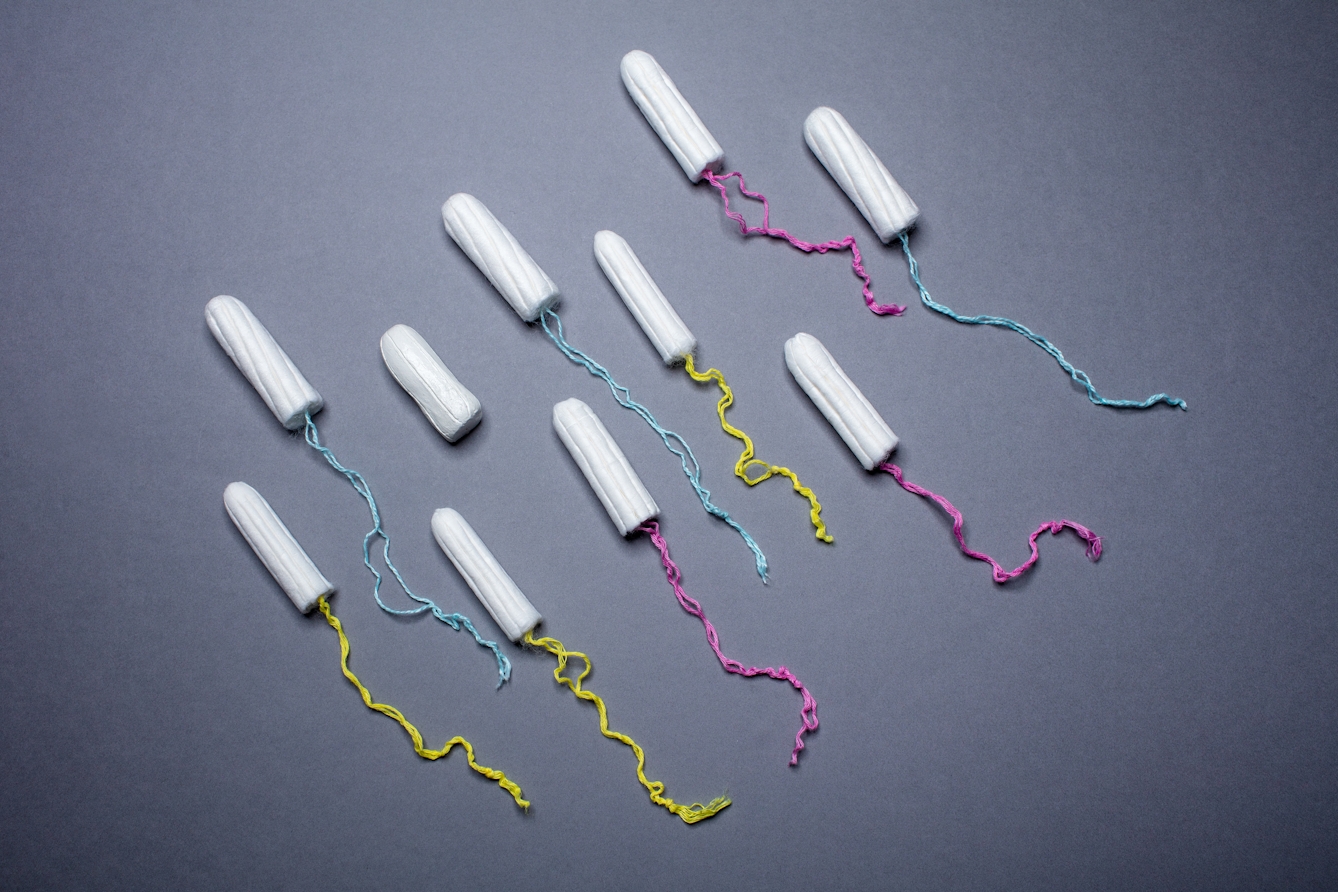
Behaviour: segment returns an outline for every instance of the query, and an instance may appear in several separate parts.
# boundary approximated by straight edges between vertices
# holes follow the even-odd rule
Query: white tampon
[[[301,373],[263,325],[240,300],[230,296],[218,296],[207,302],[206,321],[216,340],[257,391],[276,417],[286,429],[293,430],[304,426],[306,413],[316,414],[323,406],[322,397]]]
[[[297,608],[304,614],[310,612],[320,598],[333,593],[335,589],[314,564],[267,502],[255,489],[243,482],[233,482],[225,488],[224,503],[229,516],[253,550]]]
[[[595,235],[594,250],[600,266],[667,365],[672,365],[693,353],[697,345],[696,340],[655,283],[623,237],[604,229]]]
[[[481,421],[482,409],[479,399],[458,381],[427,342],[415,329],[398,323],[382,335],[380,346],[384,362],[397,381],[417,403],[430,422],[448,442],[455,442],[471,431]]]
[[[481,201],[466,193],[455,193],[444,203],[442,210],[445,227],[452,238],[501,294],[524,321],[533,323],[547,309],[556,305],[560,299],[560,291],[555,284]]]
[[[900,441],[879,414],[849,378],[818,339],[806,333],[798,333],[786,342],[784,350],[787,365],[795,379],[853,452],[866,471],[871,471],[888,458]]]
[[[635,50],[624,55],[620,66],[621,76],[627,90],[653,128],[664,142],[691,181],[697,183],[706,169],[718,170],[723,160],[723,150],[656,60],[645,51]]]
[[[627,537],[646,521],[658,516],[660,510],[616,443],[590,407],[579,399],[573,398],[555,404],[553,411],[553,423],[556,431],[622,535]]]
[[[502,567],[465,519],[453,509],[443,508],[434,512],[431,525],[435,539],[477,597],[510,640],[518,642],[542,621],[542,617]]]
[[[882,241],[888,243],[915,222],[920,210],[895,180],[880,160],[840,113],[828,107],[819,107],[810,113],[804,124],[804,134],[806,143],[866,219]]]

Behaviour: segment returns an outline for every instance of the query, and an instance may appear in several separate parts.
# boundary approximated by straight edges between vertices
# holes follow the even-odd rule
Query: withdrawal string
[[[686,594],[682,587],[682,574],[675,562],[671,559],[667,543],[661,534],[658,522],[649,519],[637,529],[647,534],[658,551],[669,582],[680,605],[685,611],[701,621],[709,645],[726,671],[745,677],[764,675],[790,684],[800,693],[803,703],[800,713],[801,723],[789,761],[790,766],[797,765],[799,754],[805,747],[803,736],[818,729],[817,703],[804,684],[783,665],[778,668],[745,667],[741,662],[725,656],[720,647],[718,634],[698,601]]]
[[[561,642],[549,637],[535,638],[531,629],[524,634],[523,643],[546,650],[557,658],[557,665],[553,673],[556,682],[568,688],[577,698],[593,703],[598,710],[601,733],[607,738],[616,740],[631,748],[637,759],[637,776],[640,783],[648,791],[650,800],[674,814],[686,823],[691,824],[710,818],[731,804],[731,800],[726,797],[718,797],[707,804],[697,803],[684,805],[664,796],[665,786],[663,782],[649,780],[645,774],[645,755],[643,749],[629,736],[610,729],[606,706],[600,697],[582,686],[592,669],[591,661],[584,653],[567,650]],[[574,678],[564,674],[569,658],[580,658],[586,667]]]
[[[717,414],[722,428],[726,433],[742,442],[744,448],[734,468],[735,475],[751,487],[775,476],[780,476],[790,480],[794,491],[807,500],[810,506],[810,520],[815,529],[815,538],[830,544],[835,540],[827,532],[825,524],[821,518],[822,507],[811,489],[801,483],[797,475],[787,467],[775,465],[755,458],[754,444],[749,436],[726,420],[726,412],[734,402],[733,392],[718,369],[710,368],[704,372],[698,372],[695,367],[693,355],[689,353],[684,356],[686,373],[697,383],[715,383],[722,395],[717,404]],[[750,476],[754,471],[760,469],[762,473],[756,476]]]
[[[1002,584],[1027,572],[1037,562],[1039,554],[1037,540],[1042,533],[1047,532],[1057,535],[1067,528],[1072,530],[1087,544],[1086,556],[1095,563],[1102,555],[1102,538],[1081,524],[1068,520],[1051,521],[1043,523],[1029,537],[1030,557],[1021,565],[1010,571],[1006,570],[989,555],[974,550],[966,545],[962,531],[964,520],[960,511],[945,498],[931,491],[905,480],[901,468],[892,462],[883,462],[877,467],[892,476],[901,487],[911,493],[936,503],[953,519],[953,533],[961,551],[970,557],[991,565],[993,581]]]
[[[340,621],[332,612],[325,597],[321,597],[317,603],[318,609],[338,635],[341,654],[341,669],[344,676],[358,691],[366,707],[389,717],[399,724],[410,737],[415,753],[426,760],[433,761],[444,758],[457,744],[464,749],[470,768],[487,778],[495,782],[513,798],[518,806],[527,809],[531,803],[523,798],[521,788],[507,777],[504,772],[481,765],[476,760],[473,747],[466,739],[457,735],[446,741],[440,749],[426,749],[420,731],[395,707],[374,701],[368,689],[349,668],[350,644]]]
[[[373,527],[363,538],[363,563],[375,578],[374,597],[379,607],[387,613],[399,616],[412,616],[428,612],[456,631],[467,630],[478,644],[491,650],[497,661],[499,678],[498,687],[510,679],[511,663],[495,642],[483,638],[468,618],[458,613],[447,613],[431,600],[412,592],[390,557],[390,536],[383,526],[379,510],[369,485],[362,474],[341,464],[330,449],[321,443],[318,430],[310,412],[306,416],[305,437],[306,443],[321,454],[333,469],[345,477],[367,504],[372,517]],[[421,606],[404,609],[391,608],[382,600],[380,593],[383,577],[371,561],[370,549],[372,541],[379,537],[383,543],[382,554],[384,562],[405,594]]]

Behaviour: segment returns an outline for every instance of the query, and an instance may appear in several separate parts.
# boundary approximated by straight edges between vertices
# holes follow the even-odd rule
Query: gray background
[[[0,884],[10,888],[477,888],[490,884],[619,889],[693,883],[725,888],[1318,888],[1338,884],[1333,489],[1336,12],[1328,3],[473,4],[9,4],[0,13],[0,287],[3,298],[3,555],[0,559]],[[246,300],[327,399],[320,430],[340,457],[371,480],[410,583],[497,632],[429,536],[431,510],[456,506],[547,618],[543,629],[595,659],[592,685],[680,802],[729,793],[735,805],[693,828],[647,803],[628,750],[598,736],[594,710],[553,684],[551,656],[510,647],[515,681],[496,692],[488,653],[431,619],[393,620],[376,610],[358,550],[368,513],[346,483],[277,423],[206,331],[203,305],[220,292]],[[1012,333],[961,327],[914,304],[900,320],[867,313],[844,256],[808,257],[773,241],[740,239],[708,187],[691,187],[621,87],[618,60],[633,47],[656,54],[741,171],[774,201],[774,221],[811,240],[857,234],[881,300],[914,301],[900,251],[883,247],[802,143],[801,122],[820,103],[840,108],[924,210],[913,243],[932,294],[959,311],[1011,315],[1052,338],[1107,396],[1183,395],[1191,411],[1095,409],[1045,355]],[[564,290],[567,332],[695,447],[718,499],[758,538],[775,569],[763,588],[740,541],[705,514],[652,432],[508,309],[445,234],[438,208],[456,190],[482,198]],[[621,541],[550,429],[551,404],[572,395],[595,407],[658,499],[673,552],[735,658],[792,667],[818,697],[822,724],[796,770],[785,766],[800,701],[785,685],[725,675],[672,597],[648,541]],[[1070,516],[1106,536],[1107,554],[1093,566],[1073,536],[1045,537],[1036,571],[1004,588],[955,550],[946,518],[884,476],[865,475],[783,369],[782,341],[801,329],[821,337],[898,432],[907,475],[957,502],[972,545],[1016,565],[1037,522]],[[738,449],[715,425],[714,392],[661,365],[595,264],[590,239],[602,227],[625,236],[739,394],[732,419],[818,491],[837,545],[814,544],[802,503],[779,482],[749,490],[728,475]],[[454,754],[438,764],[418,760],[394,723],[368,712],[339,673],[334,632],[293,609],[226,519],[220,494],[236,478],[261,490],[334,583],[357,670],[379,698],[403,709],[434,745],[459,732],[534,801],[528,816]],[[485,404],[484,424],[457,447],[440,440],[381,364],[376,340],[397,321],[416,326]]]

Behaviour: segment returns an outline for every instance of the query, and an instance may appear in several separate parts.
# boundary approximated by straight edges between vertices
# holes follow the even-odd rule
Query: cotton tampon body
[[[839,112],[824,106],[811,111],[804,124],[804,138],[810,149],[860,211],[883,243],[889,243],[901,232],[913,225],[919,216],[919,209],[878,158]]]
[[[325,578],[268,503],[256,490],[246,483],[238,481],[229,484],[224,490],[224,503],[231,520],[276,581],[298,609],[304,614],[310,613],[320,599],[335,592],[334,586]]]
[[[454,443],[470,432],[482,419],[482,407],[479,399],[460,382],[421,335],[408,325],[398,324],[386,331],[380,341],[381,354],[388,369],[396,380],[415,401],[436,430],[449,442]]]
[[[297,368],[271,335],[244,303],[232,296],[220,295],[210,300],[206,306],[206,322],[216,340],[255,389],[282,425],[290,431],[304,427],[307,416],[317,414],[323,406],[322,397]]]
[[[627,90],[646,118],[678,162],[691,182],[698,183],[706,170],[719,168],[724,156],[723,150],[659,64],[649,53],[637,50],[625,54],[620,65],[621,77]]]

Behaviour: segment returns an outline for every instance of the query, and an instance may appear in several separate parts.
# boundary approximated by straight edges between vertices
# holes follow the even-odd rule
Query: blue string
[[[919,291],[923,303],[928,307],[960,323],[1004,327],[1019,333],[1053,357],[1072,379],[1084,387],[1091,402],[1098,405],[1120,408],[1146,409],[1161,402],[1187,410],[1187,405],[1183,399],[1169,397],[1166,393],[1156,394],[1141,402],[1130,400],[1113,400],[1101,397],[1085,372],[1077,369],[1065,359],[1061,351],[1043,337],[1038,335],[1019,323],[1003,317],[981,315],[968,317],[959,315],[949,308],[933,300],[920,280],[918,262],[911,254],[908,235],[903,231],[899,235],[905,255],[908,261],[910,274]]]
[[[329,449],[320,443],[318,430],[309,411],[306,415],[305,439],[308,445],[320,452],[331,466],[346,478],[368,504],[374,525],[363,539],[364,564],[375,577],[374,596],[377,604],[384,612],[401,616],[411,616],[430,611],[435,617],[458,631],[463,627],[471,633],[478,644],[492,650],[497,660],[499,675],[498,688],[510,678],[511,664],[495,642],[483,638],[468,618],[458,613],[446,613],[430,599],[418,596],[411,591],[390,557],[390,537],[383,528],[377,504],[365,479],[359,472],[344,467]],[[379,593],[383,577],[371,562],[369,549],[372,539],[378,536],[384,541],[383,556],[385,563],[407,596],[422,606],[406,609],[391,608],[382,601]]]
[[[608,370],[583,352],[571,346],[564,338],[561,321],[556,311],[549,308],[544,310],[539,319],[545,333],[570,360],[585,367],[589,373],[604,380],[620,405],[637,413],[660,437],[670,452],[679,457],[684,472],[706,511],[722,520],[739,533],[755,557],[756,569],[763,582],[767,581],[768,564],[766,558],[752,537],[725,511],[710,501],[710,493],[700,482],[700,466],[690,447],[680,435],[664,428],[646,407],[631,399],[629,389],[615,382]],[[557,332],[548,325],[550,316]],[[676,448],[672,441],[676,441],[683,449]]]

